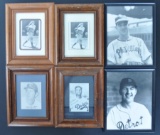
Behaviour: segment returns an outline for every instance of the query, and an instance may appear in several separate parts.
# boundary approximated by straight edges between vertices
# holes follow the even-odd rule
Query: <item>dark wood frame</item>
[[[54,106],[53,93],[53,88],[54,72],[53,67],[49,66],[43,67],[34,66],[30,67],[25,66],[17,66],[19,67],[14,66],[10,66],[8,67],[7,68],[6,75],[8,79],[7,80],[7,115],[8,121],[7,119],[8,125],[9,126],[53,126],[54,124],[54,109],[53,104]],[[47,78],[46,79],[46,112],[47,116],[45,117],[23,117],[17,117],[16,114],[16,107],[17,109],[16,100],[16,82],[15,77],[18,73],[18,75],[23,74],[45,74]]]
[[[55,35],[56,57],[57,58],[55,63],[59,66],[68,65],[84,65],[82,66],[92,65],[96,66],[97,65],[104,65],[104,15],[103,17],[104,11],[104,5],[102,4],[56,4],[55,7],[55,29]],[[64,14],[66,13],[78,13],[76,14],[83,13],[94,13],[94,29],[95,27],[94,36],[94,52],[95,56],[93,57],[65,57],[64,54]]]
[[[55,111],[55,127],[69,127],[88,128],[102,128],[104,123],[104,103],[103,98],[104,100],[104,72],[103,68],[99,67],[85,67],[81,68],[77,67],[78,68],[72,67],[56,67],[55,70],[55,106],[56,104]],[[64,116],[64,77],[66,76],[93,76],[94,78],[94,118],[92,119],[65,119]]]
[[[23,64],[54,64],[54,55],[55,51],[54,46],[54,8],[54,3],[30,3],[24,4],[21,3],[17,4],[6,4],[6,55],[6,62],[8,65]],[[16,19],[16,13],[20,13],[18,12],[25,13],[41,13],[41,12],[45,13],[45,38],[45,55],[43,56],[17,56],[16,53],[16,23],[15,25]]]

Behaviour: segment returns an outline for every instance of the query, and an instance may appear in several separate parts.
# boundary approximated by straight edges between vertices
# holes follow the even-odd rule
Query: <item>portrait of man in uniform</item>
[[[107,106],[106,125],[106,129],[109,130],[151,130],[152,128],[152,78],[152,73],[150,72],[108,72],[107,75],[108,76],[107,83]],[[151,78],[151,79],[146,80],[148,79],[146,78]]]
[[[70,100],[69,98],[69,104],[70,112],[89,112],[89,84],[87,83],[70,83],[70,88],[69,92],[70,91],[69,96]]]

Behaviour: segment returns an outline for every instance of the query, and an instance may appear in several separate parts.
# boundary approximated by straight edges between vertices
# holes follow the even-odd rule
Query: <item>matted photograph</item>
[[[55,34],[55,38],[56,57],[56,65],[60,66],[69,65],[75,66],[76,65],[99,65],[103,66],[104,64],[104,4],[56,4],[55,7],[55,25],[56,29]]]
[[[21,84],[21,109],[42,109],[41,91],[41,82],[21,82],[20,86]]]
[[[107,31],[106,29],[107,35],[107,43],[106,41],[107,47],[107,51],[106,55],[107,59],[107,65],[117,65],[130,66],[153,65],[153,48],[154,44],[153,39],[153,18],[154,20],[153,11],[153,6],[151,5],[137,5],[132,4],[128,5],[113,5],[107,6],[107,11],[106,15],[107,21]]]
[[[38,65],[55,64],[55,47],[54,42],[55,38],[53,30],[54,32],[55,21],[51,21],[54,17],[54,7],[55,7],[53,2],[51,3],[52,2],[48,3],[12,3],[6,4],[6,58],[6,62],[7,64],[16,65],[21,65],[19,64],[26,65],[31,65],[33,64]]]
[[[153,71],[126,71],[122,70],[124,71],[110,71],[106,72],[107,81],[106,82],[107,105],[106,109],[106,130],[152,130],[152,125],[153,117],[152,119],[153,111],[152,104],[154,91],[153,88],[153,83],[154,85],[153,78]]]
[[[7,67],[7,71],[6,69],[7,75],[7,118],[8,126],[54,126],[54,110],[55,106],[54,101],[53,94],[52,94],[54,91],[52,83],[53,83],[54,69],[52,66],[29,66],[26,65],[22,66],[13,66]]]
[[[95,48],[94,37],[95,37],[94,32],[95,31],[94,28],[94,13],[87,13],[73,14],[67,13],[65,14],[64,15],[64,39],[64,56],[67,57],[93,57],[95,56],[94,52]]]
[[[70,112],[89,112],[89,83],[70,83],[69,86],[69,104]]]
[[[87,128],[103,128],[104,120],[104,99],[103,101],[104,95],[104,71],[103,67],[55,67],[55,79],[56,77],[55,86],[56,93],[55,98],[56,106],[55,117],[56,115],[55,123],[56,127],[66,127]]]
[[[41,26],[42,28],[41,24],[41,20],[39,19],[24,19],[20,20],[20,34],[21,32],[20,41],[20,49],[23,50],[40,50],[41,48]]]
[[[20,74],[16,75],[16,89],[17,101],[16,99],[17,105],[17,110],[16,112],[18,117],[46,117],[47,113],[46,106],[47,106],[46,99],[47,98],[46,95],[47,95],[46,90],[47,87],[46,76],[47,78],[46,74]]]
[[[16,55],[19,56],[45,56],[45,49],[46,45],[45,33],[45,13],[41,12],[39,13],[17,13],[16,16]]]

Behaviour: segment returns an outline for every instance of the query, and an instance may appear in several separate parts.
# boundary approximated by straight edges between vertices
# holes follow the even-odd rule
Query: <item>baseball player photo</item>
[[[89,22],[71,22],[71,40],[70,38],[71,42],[70,45],[70,49],[74,49],[79,50],[88,49],[88,25],[87,27],[88,23]]]
[[[41,48],[40,32],[41,24],[41,20],[39,19],[21,19],[20,22],[21,25],[20,32],[21,30],[20,34],[21,32],[20,41],[20,49],[23,50],[40,50]]]
[[[21,82],[21,109],[26,109],[24,110],[30,109],[28,110],[32,109],[36,110],[38,109],[42,109],[41,100],[41,82]]]
[[[89,112],[89,83],[70,83],[69,86],[69,104],[70,112]]]
[[[108,6],[107,11],[107,45],[108,43],[107,52],[107,65],[152,65],[153,63],[152,56],[153,56],[152,52],[153,48],[153,36],[153,28],[152,11],[152,7],[150,6]]]
[[[107,75],[107,100],[106,129],[109,130],[151,130],[152,128],[152,99],[152,72],[108,72]]]

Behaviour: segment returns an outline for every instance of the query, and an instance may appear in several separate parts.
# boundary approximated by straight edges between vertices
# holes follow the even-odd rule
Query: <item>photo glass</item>
[[[20,34],[21,32],[20,41],[20,49],[23,50],[40,50],[41,48],[41,39],[40,41],[41,37],[41,20],[39,19],[24,19],[20,20]]]
[[[94,13],[84,13],[76,14],[72,13],[72,14],[67,13],[65,14],[64,15],[64,56],[67,57],[94,57],[95,54],[94,53],[95,48],[94,45],[95,45],[94,40]]]
[[[21,84],[21,109],[42,109],[41,96],[41,82],[21,82],[20,86]]]
[[[45,37],[46,33],[45,32],[45,13],[41,13],[42,12],[38,13],[16,13],[16,55],[19,56],[45,56],[45,50],[46,44]]]
[[[150,5],[115,5],[111,6],[107,6],[107,12],[106,16],[107,20],[107,31],[106,29],[107,35],[107,51],[106,55],[107,59],[107,65],[124,65],[128,66],[135,65],[133,66],[149,65],[153,65],[153,7]]]
[[[69,46],[70,44],[70,47],[68,47],[72,50],[73,49],[83,50],[84,49],[89,49],[88,40],[88,22],[71,22],[71,35],[69,43],[70,42]]]
[[[93,76],[65,76],[64,79],[65,84],[64,91],[65,95],[64,100],[64,117],[67,119],[76,119],[80,118],[81,119],[93,119],[94,117],[94,80]]]
[[[44,74],[35,75],[31,74],[17,74],[16,77],[16,85],[17,107],[17,116],[20,117],[46,117],[46,90],[47,84],[46,79],[46,75]]]
[[[89,112],[89,83],[71,83],[70,82],[69,87],[70,93],[69,91],[70,97],[69,104],[70,112]]]
[[[106,72],[107,82],[106,81],[107,86],[106,91],[107,89],[106,95],[107,93],[107,98],[106,125],[106,129],[109,130],[151,130],[152,128],[152,114],[153,114],[152,110],[153,110],[152,106],[153,84],[152,80],[153,72],[151,71],[146,71],[140,72],[136,71],[128,72],[118,71],[120,72],[115,72],[111,71],[113,72]]]

